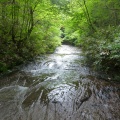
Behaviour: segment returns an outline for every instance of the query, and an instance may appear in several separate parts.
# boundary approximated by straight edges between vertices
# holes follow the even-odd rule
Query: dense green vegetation
[[[36,55],[54,51],[55,47],[61,43],[59,36],[60,36],[59,24],[57,23],[58,19],[60,22],[60,17],[61,17],[58,13],[58,9],[57,11],[56,6],[52,5],[51,4],[49,0],[1,0],[0,3],[0,71],[5,71],[10,68],[32,58]]]
[[[64,40],[75,45],[82,47],[84,54],[86,57],[86,61],[96,70],[104,71],[106,73],[112,73],[113,77],[113,79],[118,80],[120,79],[119,75],[120,71],[120,1],[118,0],[103,0],[105,1],[99,0],[75,0],[71,2],[70,7],[69,17],[67,21],[66,20],[65,28],[66,28]],[[113,73],[118,73],[116,74]]]
[[[29,0],[1,0],[0,3],[0,63],[0,71],[5,71],[13,66],[17,65],[26,60],[30,59],[39,54],[47,53],[54,51],[55,47],[61,44],[60,36],[64,42],[67,43],[73,44],[82,48],[87,61],[91,64],[92,67],[98,70],[104,70],[104,72],[117,71],[119,74],[120,70],[120,0],[60,0],[33,0],[35,1]]]

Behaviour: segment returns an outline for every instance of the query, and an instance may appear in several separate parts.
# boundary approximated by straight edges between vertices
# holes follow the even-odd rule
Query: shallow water
[[[81,56],[82,51],[79,48],[67,45],[62,45],[56,49],[56,51],[52,54],[47,55],[43,56],[39,56],[33,61],[21,66],[17,71],[10,74],[0,79],[0,120],[120,120],[120,84],[112,83],[105,81],[101,79],[97,79],[95,74],[89,68],[82,65],[80,61],[85,59]]]

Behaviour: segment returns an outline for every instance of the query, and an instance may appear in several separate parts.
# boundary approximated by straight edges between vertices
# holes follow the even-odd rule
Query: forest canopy
[[[52,52],[61,42],[59,38],[60,34],[59,27],[59,23],[56,21],[60,21],[60,15],[58,14],[58,10],[55,5],[51,5],[51,2],[48,0],[33,0],[35,1],[29,0],[4,0],[0,1],[0,54],[0,71],[5,71],[10,67],[14,66],[26,60],[30,59],[39,54],[42,54],[48,52]]]
[[[76,0],[71,2],[69,5],[70,7],[69,18],[66,22],[66,28],[65,35],[66,33],[64,40],[78,46],[82,47],[82,49],[86,58],[87,63],[89,63],[93,68],[97,70],[101,70],[107,73],[111,72],[113,76],[113,79],[118,80],[120,79],[119,75],[120,71],[120,1],[118,0],[91,0]],[[117,75],[114,74],[118,73],[117,74]]]
[[[81,47],[85,56],[87,61],[91,64],[93,68],[103,70],[107,72],[113,70],[120,71],[120,0],[60,0],[5,0],[1,0],[0,3],[0,71],[2,72],[17,65],[22,63],[27,60],[31,59],[36,56],[41,54],[53,52],[56,47],[61,44],[61,42],[72,44]],[[62,26],[64,29],[60,30]]]

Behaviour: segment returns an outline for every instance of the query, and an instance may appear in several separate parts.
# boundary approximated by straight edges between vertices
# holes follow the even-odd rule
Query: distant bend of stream
[[[98,80],[88,67],[82,65],[81,60],[85,60],[81,54],[83,52],[79,48],[67,45],[63,45],[58,47],[54,53],[49,55],[39,56],[33,61],[21,66],[17,71],[10,74],[4,77],[0,78],[0,120],[120,120],[120,84],[112,83],[99,79]]]

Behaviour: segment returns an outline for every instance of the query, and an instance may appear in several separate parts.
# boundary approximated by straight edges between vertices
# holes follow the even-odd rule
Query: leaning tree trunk
[[[83,0],[84,4],[87,17],[89,23],[92,29],[92,30],[96,30],[95,29],[92,23],[89,12],[88,11],[87,5],[86,4],[86,0]]]

